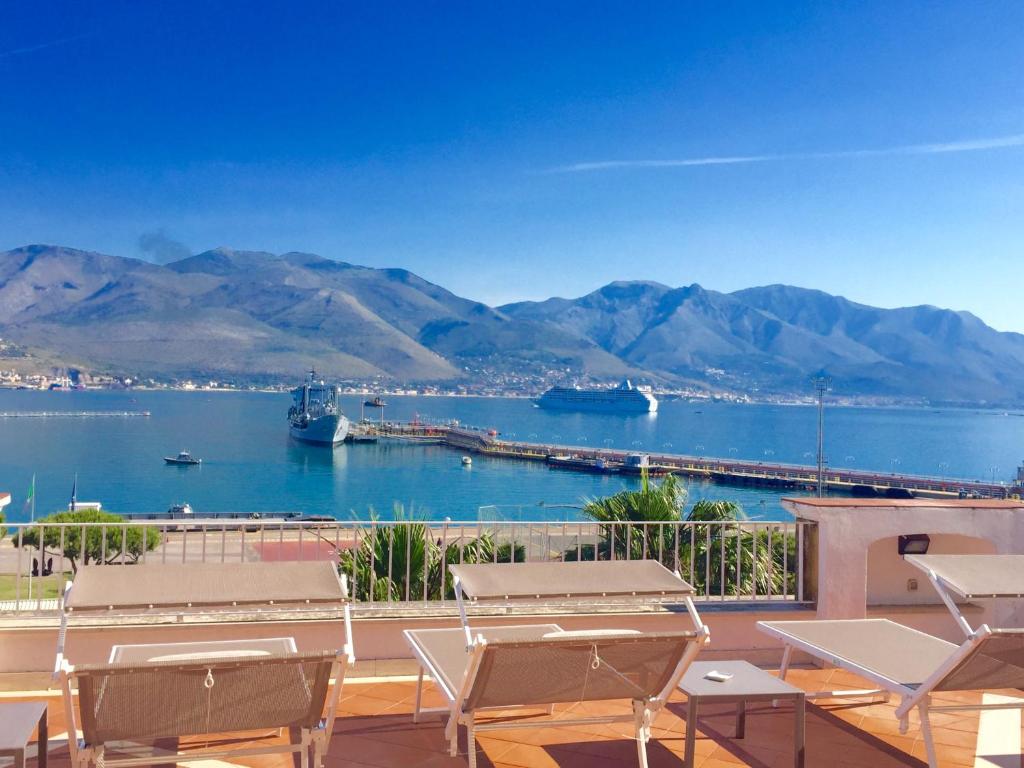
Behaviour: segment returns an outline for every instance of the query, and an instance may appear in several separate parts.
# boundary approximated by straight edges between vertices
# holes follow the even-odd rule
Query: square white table
[[[805,691],[789,684],[775,676],[745,661],[695,661],[690,666],[677,687],[687,695],[686,732],[684,762],[686,768],[693,768],[698,705],[702,703],[733,703],[737,705],[735,738],[742,739],[745,734],[745,704],[749,701],[793,700],[795,709],[794,746],[796,768],[803,768],[805,756]],[[711,670],[732,675],[730,679],[724,682],[711,681],[705,677]]]

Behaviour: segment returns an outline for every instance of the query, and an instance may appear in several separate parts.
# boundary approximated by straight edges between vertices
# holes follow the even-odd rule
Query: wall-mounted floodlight
[[[911,534],[898,536],[898,553],[900,556],[909,555],[920,555],[927,554],[930,544],[930,537],[926,534]]]

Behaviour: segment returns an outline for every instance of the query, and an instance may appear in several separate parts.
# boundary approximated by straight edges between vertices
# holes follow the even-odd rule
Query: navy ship
[[[634,385],[627,379],[615,387],[604,389],[584,389],[577,387],[553,387],[542,395],[536,402],[540,407],[553,409],[586,411],[608,413],[648,413],[657,411],[658,402],[651,392],[650,387]]]
[[[291,437],[304,442],[321,445],[336,445],[344,441],[349,431],[349,421],[342,412],[339,403],[339,388],[334,385],[327,385],[322,379],[317,380],[315,370],[310,370],[308,379],[303,385],[292,390],[293,403],[288,413]]]

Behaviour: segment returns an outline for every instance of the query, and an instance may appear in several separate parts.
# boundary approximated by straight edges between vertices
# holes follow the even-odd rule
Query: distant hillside
[[[806,392],[808,377],[822,371],[836,377],[843,393],[900,397],[920,397],[943,401],[1024,403],[1024,335],[994,331],[974,315],[926,306],[888,310],[865,306],[823,292],[781,285],[753,288],[727,294],[707,290],[698,285],[675,289],[655,283],[616,282],[576,300],[557,299],[507,305],[498,309],[511,317],[544,320],[590,340],[629,363],[660,376],[713,379],[743,391]]]
[[[925,306],[892,310],[869,307],[817,291],[778,285],[724,294],[693,285],[679,289],[651,282],[616,282],[583,297],[519,303],[493,308],[458,296],[403,269],[371,269],[304,253],[273,254],[220,248],[163,265],[54,246],[34,245],[0,253],[0,335],[70,363],[155,376],[220,376],[293,379],[312,364],[327,375],[349,379],[384,377],[399,381],[477,381],[498,374],[610,380],[627,375],[666,385],[692,383],[747,393],[807,393],[808,377],[822,370],[834,376],[843,394],[965,402],[1024,403],[1024,335],[996,332],[973,315]]]
[[[636,371],[592,342],[529,319],[514,319],[484,305],[457,296],[404,270],[366,268],[302,253],[275,254],[215,249],[165,266],[60,247],[34,245],[0,253],[0,333],[20,342],[103,367],[157,375],[295,376],[313,364],[326,374],[352,379],[382,376],[405,381],[448,381],[464,377],[463,368],[498,367],[501,371],[543,365],[590,371],[614,377]]]

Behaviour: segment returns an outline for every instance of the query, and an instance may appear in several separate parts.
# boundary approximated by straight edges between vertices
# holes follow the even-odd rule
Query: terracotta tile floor
[[[465,737],[460,733],[461,755],[455,758],[448,757],[441,718],[435,716],[416,726],[411,721],[415,689],[413,682],[349,682],[345,687],[326,764],[331,768],[466,766]],[[896,704],[866,704],[834,699],[807,704],[807,757],[808,768],[882,768],[926,765],[920,731],[914,716],[908,733],[901,737],[893,713]],[[629,724],[618,724],[492,731],[480,735],[478,762],[481,768],[513,766],[589,766],[595,768],[636,765],[636,749]],[[792,709],[787,706],[749,705],[745,739],[733,740],[734,708],[730,707],[703,707],[697,724],[696,761],[698,768],[771,768],[792,766]],[[942,767],[975,766],[975,752],[979,718],[976,712],[933,714],[934,733]],[[685,697],[679,693],[656,720],[648,750],[651,765],[680,767],[685,733]],[[790,681],[808,690],[866,687],[864,682],[840,670],[792,670]],[[68,768],[67,750],[62,741],[65,730],[60,698],[50,698],[51,767]],[[578,705],[556,709],[556,715],[628,713],[628,704]],[[253,768],[290,768],[291,759],[282,755],[241,759],[237,762]],[[979,702],[979,694],[954,694],[936,703]],[[426,684],[424,706],[440,706],[442,701]],[[991,764],[1020,766],[1020,760],[1003,758]],[[217,765],[208,761],[203,768]]]

